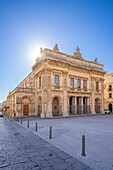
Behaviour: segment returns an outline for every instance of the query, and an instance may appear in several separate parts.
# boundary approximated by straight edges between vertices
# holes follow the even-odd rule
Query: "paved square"
[[[66,152],[75,158],[90,166],[92,169],[99,170],[113,170],[113,115],[101,115],[99,116],[75,117],[71,118],[50,119],[40,119],[36,118],[32,119],[30,117],[29,122],[29,130],[32,130],[36,134],[48,141],[57,147]],[[81,154],[81,147],[82,135],[86,135],[86,157],[82,157]],[[52,126],[52,139],[49,139],[49,127]],[[29,119],[24,119],[23,122],[22,126],[27,127],[27,120]],[[38,130],[39,131],[35,132],[35,127],[36,121],[38,124]]]
[[[92,170],[88,166],[84,164],[75,158],[57,148],[43,139],[36,135],[32,132],[27,130],[19,125],[14,119],[5,117],[6,118],[0,118],[0,170],[51,170]]]

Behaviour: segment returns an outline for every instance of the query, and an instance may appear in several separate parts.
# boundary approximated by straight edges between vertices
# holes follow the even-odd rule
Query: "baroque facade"
[[[105,74],[104,79],[105,77],[104,88],[104,108],[110,110],[112,113],[113,109],[113,73],[109,73],[111,74]]]
[[[10,104],[10,116],[14,116],[14,113],[16,113],[16,116],[21,116],[32,115],[39,116],[44,118],[58,116],[64,116],[84,114],[90,114],[103,113],[104,105],[104,76],[106,72],[103,69],[103,65],[98,63],[96,57],[94,62],[88,61],[83,58],[79,48],[77,48],[73,55],[68,55],[59,51],[57,43],[52,50],[45,48],[43,51],[41,48],[41,56],[37,58],[35,63],[32,68],[32,73],[24,80],[20,84],[20,85],[9,94],[7,100]],[[32,90],[29,91],[29,87],[24,86],[27,78],[28,80],[30,75],[32,75],[32,79],[34,83]]]
[[[103,69],[103,65],[98,63],[96,58],[94,62],[88,61],[82,58],[82,56],[78,47],[73,55],[69,55],[59,52],[57,43],[53,49],[54,50],[47,49],[41,50],[41,57],[37,58],[36,62],[32,68],[35,75],[35,113],[42,117],[50,117],[62,115],[63,116],[73,115],[80,114],[88,114],[103,113],[104,105],[104,74],[106,73]]]

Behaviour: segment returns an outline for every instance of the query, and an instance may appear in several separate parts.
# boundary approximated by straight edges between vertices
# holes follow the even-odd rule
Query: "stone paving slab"
[[[3,118],[0,118],[0,170],[91,170],[91,168],[69,155],[59,149],[41,138],[33,133],[22,127],[16,122],[12,119],[11,118],[7,119]]]
[[[42,138],[55,146],[61,150],[67,153],[78,160],[89,166],[93,169],[98,170],[113,170],[113,114],[109,114],[111,115],[97,115],[80,117],[52,119],[41,119],[36,117],[32,118],[28,117],[28,118],[23,119],[23,123],[21,124],[26,130],[31,131]],[[86,139],[86,156],[84,157],[81,156],[81,149],[82,135],[85,135]],[[49,139],[49,133],[50,125],[52,128],[52,140]],[[38,130],[39,131],[35,132],[35,125],[37,121],[38,126]],[[29,119],[29,128],[27,128],[27,122]],[[61,154],[60,152],[60,156],[61,158]],[[52,151],[52,146],[51,149]]]

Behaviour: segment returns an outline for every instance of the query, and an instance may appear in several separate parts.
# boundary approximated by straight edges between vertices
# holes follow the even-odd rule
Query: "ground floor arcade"
[[[43,98],[40,96],[39,95],[37,105],[35,102],[35,114],[41,117],[47,117],[64,116],[74,115],[89,114],[97,114],[102,112],[103,110],[103,106],[101,100],[101,98],[95,98],[92,102],[92,98],[89,96],[66,96],[68,97],[64,99],[62,96],[53,96],[50,101],[44,102],[43,104]]]

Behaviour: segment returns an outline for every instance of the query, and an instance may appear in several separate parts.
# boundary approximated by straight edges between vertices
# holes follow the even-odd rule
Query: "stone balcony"
[[[29,93],[34,93],[34,89],[33,88],[29,88],[17,87],[16,90],[16,92]]]

